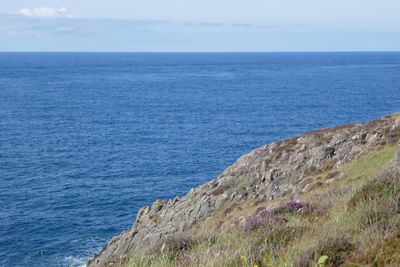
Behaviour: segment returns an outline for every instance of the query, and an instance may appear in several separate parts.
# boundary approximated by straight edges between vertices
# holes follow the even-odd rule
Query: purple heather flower
[[[254,214],[256,215],[261,211],[265,210],[267,208],[263,207],[258,207],[255,212]]]
[[[262,207],[257,208],[254,214],[247,217],[245,222],[244,229],[246,231],[250,231],[259,228],[267,226],[271,223],[274,223],[274,220],[279,217],[279,214],[288,212],[291,213],[299,212],[307,214],[317,212],[317,209],[313,205],[309,203],[304,203],[296,200],[292,200],[287,202],[285,206],[273,209],[269,209]],[[275,216],[278,215],[278,217]]]
[[[244,230],[247,231],[253,230],[266,225],[271,222],[270,220],[272,219],[274,215],[274,211],[270,209],[262,208],[258,208],[254,214],[246,218],[245,227],[244,225]]]
[[[257,216],[261,217],[262,218],[269,219],[273,217],[274,213],[274,211],[270,209],[262,209],[264,210],[260,210],[257,214]]]
[[[255,229],[259,227],[263,224],[256,216],[252,215],[248,217],[247,217],[244,228],[245,231],[250,231]]]
[[[287,203],[286,208],[291,212],[297,212],[302,211],[307,213],[311,213],[315,211],[315,209],[311,204],[307,203],[303,203],[299,201],[295,200],[292,200]]]
[[[305,206],[304,204],[299,201],[294,200],[296,201],[290,200],[292,201],[287,202],[287,205],[286,206],[289,211],[298,211],[304,208]]]

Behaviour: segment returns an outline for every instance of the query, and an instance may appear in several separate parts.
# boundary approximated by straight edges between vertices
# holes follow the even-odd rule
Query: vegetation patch
[[[346,256],[356,247],[347,239],[349,238],[338,236],[340,237],[329,237],[319,240],[317,244],[313,247],[308,250],[304,251],[299,258],[295,262],[294,266],[301,267],[306,267],[315,265],[317,263],[321,256],[326,256],[324,263],[329,266],[338,266],[344,263]]]
[[[368,264],[376,266],[400,266],[400,228],[394,234],[387,239],[382,241],[377,244],[366,253],[366,258],[360,260],[359,262],[364,264]]]
[[[400,190],[397,183],[396,183],[391,179],[399,179],[393,174],[383,174],[389,176],[384,179],[381,179],[370,182],[362,187],[360,191],[359,191],[353,196],[349,202],[348,207],[353,210],[358,204],[367,201],[371,201],[383,198],[389,196],[399,194]]]
[[[374,151],[360,158],[361,159],[354,160],[345,166],[343,170],[345,174],[344,179],[352,181],[363,179],[365,181],[377,175],[385,169],[389,164],[391,160],[395,157],[397,150],[396,146],[392,145],[390,146],[386,146],[380,150]]]

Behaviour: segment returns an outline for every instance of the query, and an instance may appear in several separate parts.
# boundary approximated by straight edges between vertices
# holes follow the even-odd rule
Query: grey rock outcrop
[[[237,203],[250,198],[265,200],[310,191],[322,184],[314,178],[321,173],[332,170],[372,150],[398,139],[400,135],[400,114],[394,114],[366,124],[347,125],[329,129],[323,129],[260,147],[241,157],[231,166],[215,179],[191,190],[187,195],[167,201],[157,200],[149,207],[144,207],[138,212],[136,220],[131,229],[123,232],[108,243],[101,252],[88,262],[88,266],[106,266],[110,263],[122,263],[127,261],[134,253],[158,246],[169,236],[190,233],[192,227],[212,216],[219,209],[227,203]],[[336,174],[331,177],[327,177],[328,181],[341,176]]]

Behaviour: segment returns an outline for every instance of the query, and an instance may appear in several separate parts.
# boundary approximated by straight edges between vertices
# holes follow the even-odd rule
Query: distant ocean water
[[[186,192],[191,188],[215,177],[241,155],[263,144],[315,129],[339,124],[366,121],[400,110],[400,53],[0,53],[0,266],[80,266],[113,236],[130,227],[139,208],[158,198],[167,199]]]

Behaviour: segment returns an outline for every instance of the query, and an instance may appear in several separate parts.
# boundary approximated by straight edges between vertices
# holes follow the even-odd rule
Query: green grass
[[[386,145],[382,150],[374,151],[357,160],[355,160],[344,166],[343,170],[345,174],[345,180],[352,181],[361,179],[365,179],[367,177],[371,177],[376,175],[384,169],[395,156],[397,151],[396,145],[390,145],[392,146]]]

